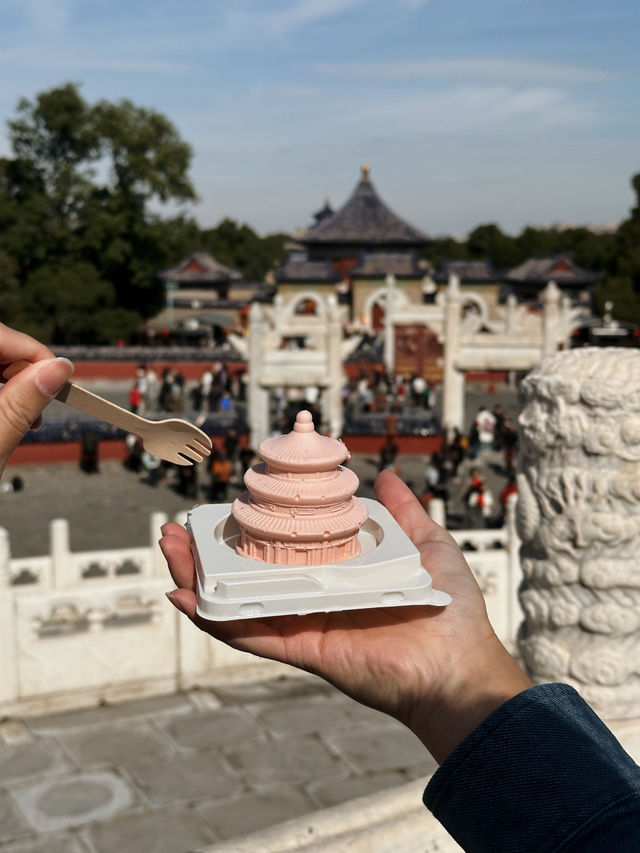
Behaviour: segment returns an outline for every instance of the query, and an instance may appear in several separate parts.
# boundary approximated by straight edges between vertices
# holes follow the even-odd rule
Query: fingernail
[[[35,384],[42,394],[50,398],[54,398],[74,371],[74,365],[68,358],[58,357],[53,361],[48,363],[40,370],[35,379]]]
[[[170,592],[166,592],[165,594],[168,599],[174,607],[180,611],[180,612],[185,613],[181,603],[174,598],[174,594],[175,590]]]

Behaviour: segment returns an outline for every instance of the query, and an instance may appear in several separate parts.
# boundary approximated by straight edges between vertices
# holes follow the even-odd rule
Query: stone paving
[[[297,816],[415,779],[427,780],[436,766],[417,739],[404,727],[384,715],[358,705],[318,679],[303,675],[255,683],[240,684],[142,701],[0,723],[0,853],[185,853],[219,840],[230,839]]]

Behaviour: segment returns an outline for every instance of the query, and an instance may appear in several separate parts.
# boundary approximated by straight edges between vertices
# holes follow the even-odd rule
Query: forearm
[[[504,703],[532,685],[531,681],[494,635],[485,641],[483,653],[472,660],[468,675],[462,679],[456,678],[455,673],[451,672],[451,689],[443,689],[442,694],[435,702],[431,695],[426,703],[416,703],[415,709],[407,723],[437,761],[441,765],[451,752],[494,711]]]

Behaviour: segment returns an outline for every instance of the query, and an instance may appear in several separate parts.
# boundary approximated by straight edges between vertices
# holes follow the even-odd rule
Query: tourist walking
[[[492,450],[494,443],[496,424],[496,416],[484,405],[478,412],[474,422],[477,428],[478,444],[478,448],[480,452]]]
[[[211,454],[210,461],[210,501],[213,503],[225,501],[227,498],[228,485],[232,474],[232,466],[230,461],[224,452],[218,451]]]
[[[474,528],[483,528],[490,527],[494,504],[493,496],[486,483],[482,482],[477,489],[474,489],[469,495],[467,505],[470,511],[471,526]]]

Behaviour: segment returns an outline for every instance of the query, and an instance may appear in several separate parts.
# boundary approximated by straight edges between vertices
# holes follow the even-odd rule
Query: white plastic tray
[[[202,618],[217,621],[245,618],[394,606],[431,604],[439,607],[450,603],[451,597],[447,593],[432,589],[432,578],[422,565],[418,550],[383,505],[374,500],[361,498],[370,513],[359,534],[361,552],[359,556],[345,561],[311,566],[287,566],[253,560],[236,554],[235,543],[240,530],[231,513],[231,504],[209,504],[198,506],[188,512],[186,527],[190,534],[197,573],[197,612]]]

